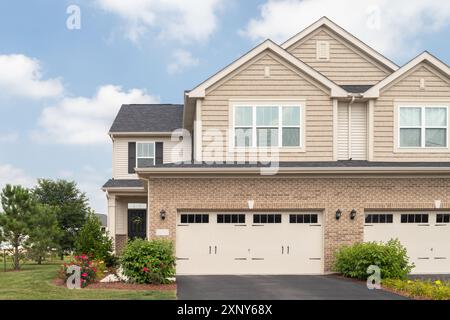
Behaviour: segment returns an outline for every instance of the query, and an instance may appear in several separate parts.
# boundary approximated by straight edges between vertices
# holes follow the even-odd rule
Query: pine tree
[[[29,190],[20,186],[16,186],[6,185],[1,194],[1,203],[3,208],[3,212],[0,216],[0,227],[2,230],[4,241],[8,242],[13,248],[14,270],[20,270],[20,250],[29,233],[30,222],[30,218],[35,207],[35,203]]]

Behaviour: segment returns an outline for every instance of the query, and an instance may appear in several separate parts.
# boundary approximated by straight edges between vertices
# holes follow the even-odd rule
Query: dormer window
[[[330,43],[327,41],[317,41],[316,46],[317,56],[317,60],[323,60],[328,61],[330,58]]]

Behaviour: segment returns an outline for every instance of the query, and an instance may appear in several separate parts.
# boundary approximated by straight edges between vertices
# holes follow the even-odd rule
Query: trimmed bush
[[[379,267],[381,271],[381,275],[382,279],[390,278],[391,279],[405,279],[415,265],[409,264],[409,260],[406,249],[397,239],[383,243],[372,242],[366,243],[358,243],[351,246],[342,247],[337,253],[335,257],[334,271],[338,272],[348,277],[364,280],[368,278],[367,269],[370,265],[375,265]]]
[[[124,275],[129,277],[130,281],[137,283],[146,283],[161,284],[170,283],[169,278],[174,276],[175,272],[175,257],[172,242],[167,240],[153,240],[149,241],[140,239],[136,239],[128,243],[123,252],[121,259],[120,259]]]

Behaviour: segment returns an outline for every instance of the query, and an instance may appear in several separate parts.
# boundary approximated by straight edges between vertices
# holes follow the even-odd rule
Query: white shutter
[[[353,104],[351,107],[351,138],[350,136],[351,144],[351,158],[354,160],[367,160],[367,109],[365,105],[357,104]]]
[[[348,105],[338,105],[338,135],[337,139],[338,143],[338,160],[349,160],[349,124]]]
[[[367,160],[367,109],[365,104],[352,104],[350,108],[346,102],[338,106],[338,135],[337,139],[338,147],[338,160],[347,160],[351,158],[354,160]]]

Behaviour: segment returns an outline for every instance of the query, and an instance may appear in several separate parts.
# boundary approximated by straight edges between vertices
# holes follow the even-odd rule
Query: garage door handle
[[[211,246],[209,246],[209,254],[211,254]]]
[[[288,256],[290,252],[290,247],[288,245],[287,247],[287,252]]]
[[[282,254],[284,254],[284,246],[282,246]]]
[[[217,254],[217,246],[215,246],[215,254]]]

